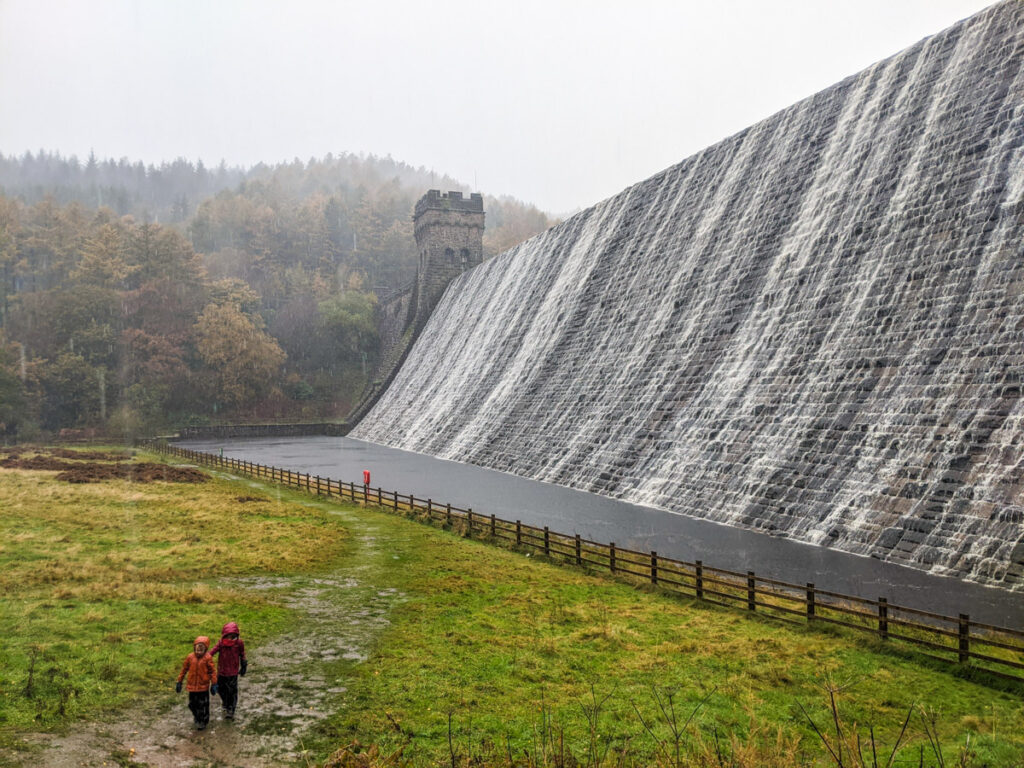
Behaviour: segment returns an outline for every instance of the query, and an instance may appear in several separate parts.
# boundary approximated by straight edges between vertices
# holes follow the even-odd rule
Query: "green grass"
[[[803,765],[824,759],[826,752],[801,709],[801,704],[827,734],[833,729],[826,686],[842,687],[837,700],[845,731],[857,730],[868,745],[868,725],[873,727],[884,763],[909,709],[914,711],[905,740],[917,766],[919,746],[934,765],[923,716],[935,715],[935,729],[947,764],[952,765],[968,737],[980,765],[1016,767],[1024,763],[1023,713],[1020,686],[996,684],[992,687],[956,677],[953,667],[937,665],[912,654],[899,654],[853,634],[786,627],[730,610],[635,587],[422,526],[397,552],[401,564],[389,577],[409,597],[395,612],[375,656],[358,670],[345,704],[321,732],[321,745],[358,742],[378,744],[385,755],[403,746],[415,765],[450,764],[453,751],[461,762],[474,758],[505,765],[509,749],[521,764],[529,754],[536,765],[560,763],[549,751],[571,752],[583,765],[608,749],[608,765],[618,749],[642,766],[658,759],[659,741],[669,744],[669,719],[656,702],[671,696],[680,724],[697,708],[685,746],[692,760],[715,760],[714,733],[728,734],[739,765]],[[382,528],[419,524],[364,514]]]
[[[232,587],[231,577],[327,571],[342,561],[376,563],[363,574],[373,589],[400,592],[368,662],[330,662],[327,684],[347,688],[333,713],[301,742],[320,758],[352,740],[378,745],[384,756],[402,748],[409,765],[452,765],[495,765],[506,765],[509,750],[519,765],[674,765],[668,698],[680,724],[697,710],[679,745],[687,765],[786,766],[831,764],[802,707],[831,739],[834,728],[825,687],[836,686],[844,736],[876,734],[883,765],[908,711],[913,713],[896,765],[916,765],[922,747],[926,765],[937,764],[925,733],[933,728],[947,766],[957,765],[958,750],[970,739],[973,764],[1016,768],[1024,763],[1024,709],[1019,686],[958,676],[957,670],[846,632],[795,628],[537,559],[376,510],[346,511],[341,525],[336,503],[220,479],[199,485],[109,483],[71,487],[52,480],[52,473],[0,470],[0,623],[0,746],[23,731],[52,729],[79,717],[98,718],[157,687],[168,689],[195,633],[214,634],[225,619],[239,620],[253,648],[295,620],[272,599]],[[241,496],[266,497],[265,502],[239,502]]]
[[[224,577],[283,574],[317,570],[333,560],[345,542],[344,529],[324,511],[292,505],[221,479],[199,484],[107,482],[76,486],[54,480],[54,473],[0,468],[0,625],[0,736],[9,741],[12,732],[51,729],[80,718],[92,718],[125,706],[141,695],[151,700],[154,690],[169,690],[196,634],[217,637],[224,621],[236,620],[246,629],[246,639],[253,647],[285,627],[292,617],[269,596],[224,586]],[[267,496],[264,502],[239,502],[240,495]]]

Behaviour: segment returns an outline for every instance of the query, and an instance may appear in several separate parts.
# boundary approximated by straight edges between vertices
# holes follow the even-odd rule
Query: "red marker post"
[[[367,488],[369,487],[371,480],[371,475],[369,470],[364,470],[363,475],[364,487]]]

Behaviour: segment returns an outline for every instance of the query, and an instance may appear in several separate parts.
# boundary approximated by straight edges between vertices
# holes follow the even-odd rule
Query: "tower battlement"
[[[467,199],[461,191],[450,191],[444,194],[439,190],[431,189],[416,204],[414,214],[414,220],[428,210],[461,211],[483,213],[483,204],[482,195],[478,193],[471,193]]]
[[[461,273],[483,262],[482,238],[485,218],[482,195],[473,193],[466,197],[459,190],[443,193],[439,190],[429,190],[416,204],[413,217],[418,256],[417,296],[414,318],[419,325],[429,316],[447,285]]]

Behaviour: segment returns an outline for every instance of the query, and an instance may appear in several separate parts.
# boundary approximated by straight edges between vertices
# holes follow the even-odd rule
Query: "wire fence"
[[[593,568],[721,606],[743,610],[801,626],[837,626],[871,635],[880,640],[915,646],[917,651],[933,659],[979,668],[997,676],[1024,682],[1024,631],[975,621],[967,613],[951,616],[892,603],[882,596],[875,600],[819,589],[813,583],[795,584],[756,575],[753,571],[736,571],[660,556],[656,551],[642,552],[522,523],[406,494],[187,449],[159,440],[141,441],[148,448],[201,465],[228,470],[317,495],[372,505],[462,529],[467,535],[486,538],[542,553],[547,557],[578,566]]]

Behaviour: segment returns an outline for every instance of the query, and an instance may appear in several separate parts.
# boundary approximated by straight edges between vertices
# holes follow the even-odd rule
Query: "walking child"
[[[199,635],[194,642],[193,651],[185,659],[175,687],[177,693],[181,693],[183,680],[187,677],[187,687],[189,699],[188,706],[194,717],[195,727],[199,730],[205,729],[209,721],[210,711],[210,692],[216,694],[218,690],[218,675],[212,658],[207,652],[209,645],[209,637]]]
[[[210,652],[210,657],[217,655],[217,672],[219,684],[219,694],[222,701],[225,718],[233,720],[237,703],[238,691],[238,677],[246,675],[247,665],[244,643],[240,638],[240,631],[237,622],[227,622],[222,629],[222,638]]]

